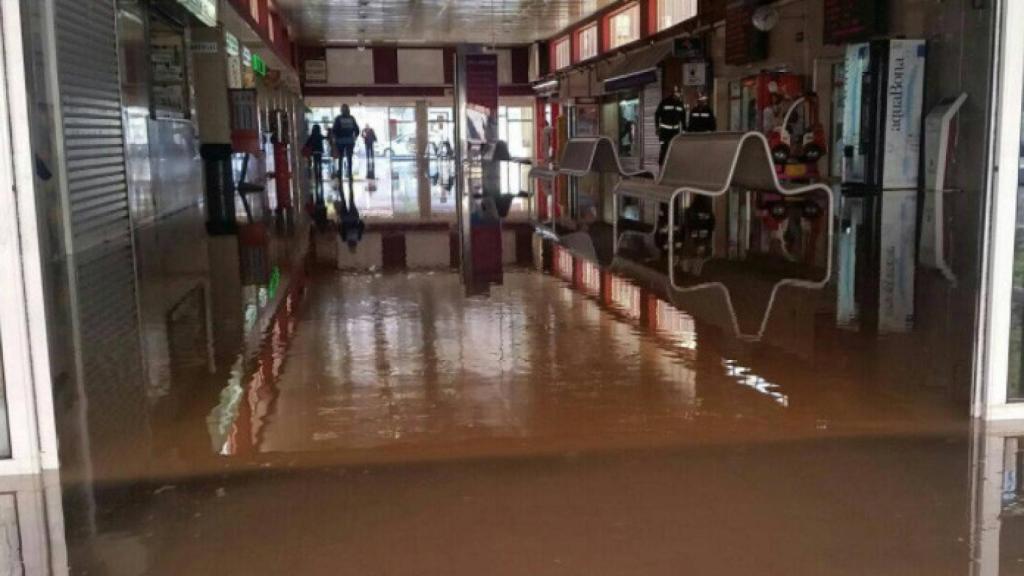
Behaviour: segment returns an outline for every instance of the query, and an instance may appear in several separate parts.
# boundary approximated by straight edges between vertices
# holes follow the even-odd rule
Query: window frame
[[[572,55],[572,39],[570,35],[566,35],[555,40],[552,45],[553,61],[555,70],[562,70],[571,66],[573,62]],[[565,56],[565,62],[562,61],[562,56]]]
[[[656,0],[656,19],[655,28],[656,32],[660,32],[664,31],[698,16],[699,12],[699,0]],[[686,17],[666,23],[664,22],[665,18],[664,13],[666,9],[671,3],[674,8],[682,9],[688,5],[691,9],[691,13]]]
[[[640,2],[633,2],[610,14],[607,19],[608,37],[608,47],[613,50],[627,46],[642,39],[641,20],[641,7]],[[631,34],[630,38],[619,43],[616,42],[617,38],[616,31],[616,20],[623,17],[629,13],[632,17],[632,21],[630,25],[630,29]]]
[[[578,45],[578,61],[583,62],[595,58],[601,54],[600,43],[600,36],[598,22],[593,22],[584,26],[576,32],[576,36]],[[592,46],[592,51],[588,52],[584,50],[585,45],[584,42],[585,36],[592,34],[592,40],[590,43]]]

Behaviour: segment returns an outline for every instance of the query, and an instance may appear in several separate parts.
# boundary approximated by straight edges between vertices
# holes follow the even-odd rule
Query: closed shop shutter
[[[659,169],[658,163],[660,152],[660,142],[658,138],[655,122],[655,114],[662,98],[662,91],[661,74],[659,70],[659,81],[646,85],[643,91],[641,99],[642,115],[643,166],[644,169],[650,170],[657,174]]]
[[[70,274],[74,342],[78,356],[78,376],[86,407],[90,458],[99,475],[107,468],[131,467],[136,446],[148,439],[136,285],[135,264],[126,173],[114,0],[55,0],[54,19],[61,135],[64,155],[65,218],[71,267]]]

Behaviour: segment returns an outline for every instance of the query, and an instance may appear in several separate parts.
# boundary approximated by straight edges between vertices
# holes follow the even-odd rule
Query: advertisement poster
[[[466,82],[467,136],[470,142],[491,142],[497,140],[498,98],[498,60],[496,54],[466,54]]]

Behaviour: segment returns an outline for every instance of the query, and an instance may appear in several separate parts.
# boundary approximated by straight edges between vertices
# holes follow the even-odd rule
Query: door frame
[[[988,212],[983,243],[983,260],[975,354],[973,417],[991,420],[1011,420],[1024,419],[1024,403],[1009,401],[1008,376],[1016,228],[1016,217],[1021,138],[1022,96],[1024,92],[1024,38],[1014,26],[1024,19],[1024,3],[1017,0],[1002,0],[997,3],[996,47],[993,52],[994,68],[992,91],[996,101],[990,121],[991,135],[986,187]]]
[[[0,0],[0,18],[2,22],[0,72],[3,83],[0,93],[0,157],[6,162],[0,169],[0,265],[8,272],[5,297],[0,299],[0,352],[6,396],[12,455],[10,459],[0,460],[0,476],[31,474],[58,467],[55,415],[53,406],[48,338],[35,190],[35,162],[31,140],[30,109],[23,38],[23,19],[20,2],[16,0]]]

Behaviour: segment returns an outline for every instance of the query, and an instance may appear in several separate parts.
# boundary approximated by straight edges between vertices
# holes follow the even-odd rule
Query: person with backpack
[[[341,106],[341,114],[335,119],[332,130],[332,134],[339,160],[338,177],[342,179],[342,174],[347,173],[350,184],[353,180],[353,154],[356,141],[360,134],[360,129],[356,119],[352,116],[349,106],[346,104]],[[347,172],[341,171],[347,162]]]

